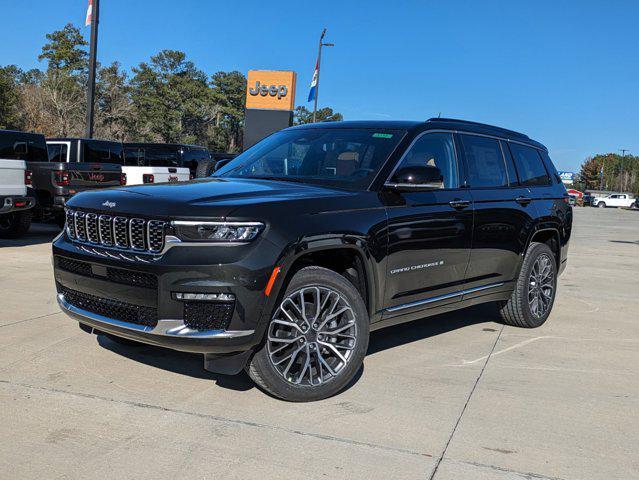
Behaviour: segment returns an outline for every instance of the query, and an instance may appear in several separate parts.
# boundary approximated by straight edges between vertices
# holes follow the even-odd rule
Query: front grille
[[[184,324],[189,328],[199,330],[226,330],[231,320],[235,302],[184,302]]]
[[[58,290],[63,295],[66,302],[78,308],[112,319],[144,326],[155,327],[158,320],[157,309],[99,297],[70,289],[66,287],[59,285]]]
[[[68,237],[72,240],[93,245],[100,245],[106,247],[113,247],[137,252],[158,253],[164,249],[165,229],[167,222],[156,220],[149,220],[138,218],[131,218],[119,216],[101,215],[68,209],[66,213],[66,230]]]
[[[142,272],[137,272],[118,268],[108,267],[107,270],[107,276],[109,280],[115,283],[126,284],[126,285],[137,286],[145,288],[156,289],[158,285],[157,277],[155,275]]]
[[[56,264],[58,268],[76,274],[88,277],[106,279],[112,282],[120,284],[151,289],[157,289],[158,283],[157,276],[153,274],[112,267],[106,267],[106,278],[102,275],[97,275],[94,273],[90,263],[71,259],[64,257],[56,256]]]
[[[63,257],[56,257],[57,266],[61,269],[66,271],[80,275],[87,276],[92,276],[91,264],[84,262],[74,260]]]

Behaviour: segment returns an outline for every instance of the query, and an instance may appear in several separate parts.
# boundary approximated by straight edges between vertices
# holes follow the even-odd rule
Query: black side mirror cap
[[[387,188],[404,191],[427,190],[442,189],[444,186],[443,177],[439,168],[432,166],[411,166],[398,169],[389,182],[385,183]]]

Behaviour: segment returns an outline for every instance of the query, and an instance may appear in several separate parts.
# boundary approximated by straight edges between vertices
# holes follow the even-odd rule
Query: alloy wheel
[[[338,376],[349,362],[357,341],[357,330],[355,313],[345,296],[337,291],[323,286],[308,286],[295,291],[286,296],[275,313],[269,325],[267,339],[268,356],[275,370],[288,382],[295,385],[315,386],[323,384]]]
[[[537,318],[543,317],[548,311],[552,303],[554,292],[554,277],[553,260],[546,254],[540,254],[533,265],[529,278],[528,299],[531,314]]]

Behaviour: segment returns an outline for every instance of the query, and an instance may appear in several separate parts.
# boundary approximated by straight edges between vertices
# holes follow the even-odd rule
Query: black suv
[[[256,383],[279,398],[296,401],[318,400],[336,393],[352,379],[363,363],[371,330],[487,302],[494,302],[503,322],[520,327],[539,327],[549,316],[556,293],[558,275],[565,268],[572,221],[567,193],[543,145],[522,134],[483,124],[450,119],[432,119],[425,122],[337,122],[293,127],[273,134],[217,170],[212,178],[182,183],[119,188],[78,194],[68,203],[66,231],[52,244],[59,305],[88,332],[107,334],[117,341],[153,344],[177,350],[205,353],[205,369],[231,375],[245,368]]]

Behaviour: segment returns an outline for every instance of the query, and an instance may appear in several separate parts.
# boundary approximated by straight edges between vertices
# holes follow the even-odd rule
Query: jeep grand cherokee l
[[[245,369],[257,384],[277,397],[294,401],[318,400],[339,392],[359,371],[367,350],[369,331],[485,302],[494,302],[503,322],[520,327],[539,327],[549,317],[556,294],[558,274],[565,268],[572,221],[567,194],[544,146],[525,135],[492,126],[451,119],[434,119],[424,122],[346,122],[315,124],[289,128],[268,137],[216,171],[213,177],[184,183],[119,188],[82,193],[67,203],[65,231],[52,244],[59,306],[88,332],[109,334],[112,338],[204,354],[205,369],[231,375]]]

